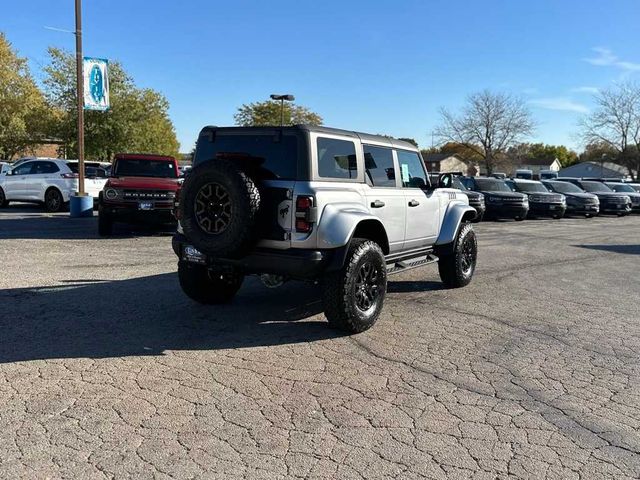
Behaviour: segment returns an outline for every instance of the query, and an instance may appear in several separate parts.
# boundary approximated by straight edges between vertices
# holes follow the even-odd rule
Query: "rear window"
[[[173,162],[167,161],[148,159],[117,159],[112,173],[116,176],[154,177],[152,178],[177,178],[178,176]]]
[[[389,148],[365,145],[364,150],[365,166],[367,178],[372,185],[378,187],[396,187],[396,181],[392,150]]]
[[[248,158],[258,163],[264,177],[269,179],[296,180],[298,157],[298,139],[295,135],[249,134],[224,135],[219,132],[211,139],[204,135],[199,138],[194,159],[194,166],[207,161],[223,158],[235,159]]]

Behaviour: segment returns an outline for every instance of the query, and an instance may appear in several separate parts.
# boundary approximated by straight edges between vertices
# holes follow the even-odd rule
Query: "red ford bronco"
[[[180,184],[178,165],[174,157],[167,156],[140,154],[116,154],[110,176],[103,190],[99,196],[99,216],[98,229],[101,236],[111,235],[114,222],[135,223],[174,223],[173,208],[175,196]]]

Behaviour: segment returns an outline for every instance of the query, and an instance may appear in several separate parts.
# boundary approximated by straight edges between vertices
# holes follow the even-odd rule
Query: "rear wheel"
[[[5,194],[2,188],[0,188],[0,208],[4,208],[8,206],[9,202],[6,198]]]
[[[453,246],[453,252],[440,256],[438,264],[439,272],[441,279],[446,286],[452,288],[456,288],[465,286],[469,284],[473,276],[476,267],[477,255],[477,242],[474,230],[470,223],[465,223],[461,227]]]
[[[180,261],[178,265],[178,274],[180,286],[186,295],[197,302],[203,304],[221,304],[230,302],[240,288],[245,276],[236,271],[220,272],[214,272],[205,266],[190,264],[186,262]]]
[[[62,195],[59,190],[55,188],[51,188],[45,192],[45,196],[44,203],[46,211],[53,213],[58,212],[62,210],[64,206],[64,201]]]
[[[378,244],[372,241],[364,239],[353,239],[350,246],[343,268],[336,272],[328,273],[324,280],[323,291],[323,301],[325,314],[331,326],[337,329],[353,333],[359,333],[372,327],[380,315],[383,306],[387,283],[387,276],[386,265],[383,252]]]

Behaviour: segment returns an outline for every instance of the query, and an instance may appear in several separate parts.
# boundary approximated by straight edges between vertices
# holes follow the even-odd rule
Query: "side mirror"
[[[438,181],[438,188],[451,188],[453,184],[453,175],[450,173],[444,173],[439,176]]]

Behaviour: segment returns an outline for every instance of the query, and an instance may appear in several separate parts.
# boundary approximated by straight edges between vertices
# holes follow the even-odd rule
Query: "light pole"
[[[294,101],[295,99],[294,95],[288,94],[281,95],[277,94],[271,94],[270,97],[273,100],[282,102],[281,103],[281,117],[280,126],[282,127],[284,124],[284,101]]]
[[[82,0],[75,0],[75,17],[76,29],[75,33],[76,39],[76,48],[77,102],[77,122],[78,134],[77,138],[78,150],[78,184],[79,182],[78,196],[85,196],[84,179],[84,89],[83,66],[82,43]]]

